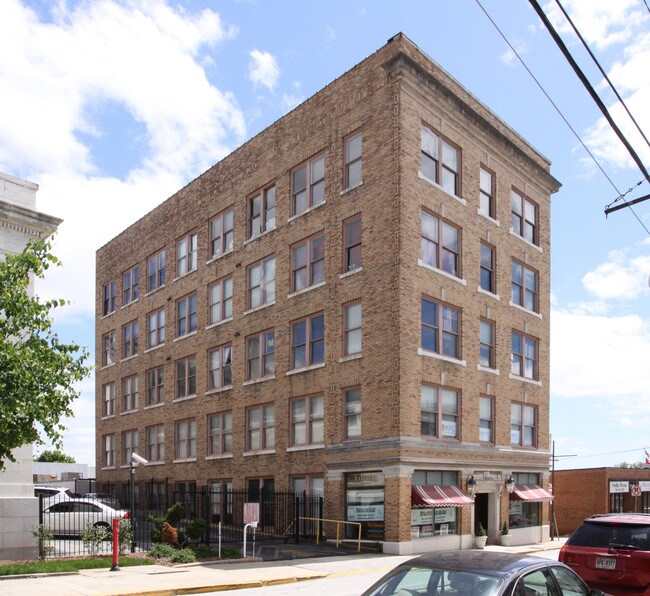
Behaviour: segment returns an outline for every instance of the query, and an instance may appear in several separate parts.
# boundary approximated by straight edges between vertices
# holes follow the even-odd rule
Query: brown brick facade
[[[489,534],[494,541],[508,508],[503,487],[506,476],[517,473],[538,474],[540,484],[548,484],[550,194],[559,188],[544,158],[400,34],[388,44],[197,178],[97,251],[97,480],[126,488],[129,473],[121,442],[124,431],[138,429],[138,453],[147,456],[147,427],[164,424],[165,457],[139,471],[140,480],[163,479],[200,485],[226,480],[243,489],[251,478],[273,478],[275,489],[291,490],[293,478],[308,477],[325,487],[325,517],[346,519],[346,474],[376,470],[384,477],[384,531],[387,544],[411,542],[411,475],[415,469],[455,472],[462,491],[470,474],[479,479],[478,492],[490,493]],[[421,126],[427,126],[458,152],[456,197],[421,174]],[[422,349],[422,297],[458,313],[457,355],[449,359]],[[458,230],[457,271],[453,276],[421,262],[422,212]],[[422,438],[421,385],[456,392],[458,411],[453,421],[454,438]],[[292,212],[296,168],[324,155],[324,201],[297,215]],[[512,258],[537,272],[537,313],[511,304]],[[274,406],[274,447],[255,451],[247,443],[247,411],[267,405]],[[515,187],[536,206],[534,244],[511,232],[511,191]],[[235,216],[233,250],[210,259],[210,220],[231,207]],[[216,457],[208,454],[208,415],[232,412],[232,451]],[[268,218],[261,235],[248,239],[250,197],[275,185],[274,223]],[[534,379],[511,375],[512,330],[535,340]],[[232,277],[232,318],[210,325],[208,289],[215,281]],[[226,388],[209,389],[209,351],[220,346],[232,346],[232,384]],[[515,402],[535,413],[533,446],[511,444],[511,406]],[[362,267],[346,270],[345,222],[360,214],[362,223]],[[197,269],[179,277],[176,270],[177,242],[194,232],[198,240]],[[496,213],[492,219],[478,213],[480,166],[494,172]],[[361,303],[362,352],[347,352],[345,305]],[[480,291],[480,241],[496,249],[496,292]],[[196,359],[196,392],[178,400],[176,362],[194,355]],[[480,318],[495,322],[493,369],[479,366]],[[178,338],[178,300],[196,293],[196,331]],[[261,365],[249,348],[254,336],[273,353],[274,372],[252,381],[247,370]],[[195,450],[190,458],[177,456],[176,422],[195,419]],[[148,257],[166,251],[166,283],[155,291],[146,292]],[[355,421],[351,405],[346,414],[345,391],[350,388],[361,389],[361,435],[347,438],[346,425]],[[165,340],[161,345],[147,349],[148,314],[160,309],[165,312]],[[147,406],[147,370],[164,369],[164,399],[160,405]],[[479,434],[479,399],[481,395],[493,397],[492,439],[483,443]],[[346,141],[361,133],[361,184],[345,189],[346,172],[356,149]],[[139,403],[135,411],[122,411],[122,379],[131,375],[139,378]],[[139,323],[138,355],[123,360],[122,327],[133,320]],[[122,274],[137,265],[140,273],[139,300],[124,304]],[[299,425],[297,398],[309,400],[322,395],[322,414],[314,412],[313,425]],[[255,265],[274,256],[274,297],[255,275]],[[472,507],[462,507],[457,519],[459,541],[466,547],[472,532]],[[102,367],[103,336],[116,332],[116,364]],[[102,316],[104,286],[117,282],[117,310]],[[104,386],[115,382],[115,414],[103,416]],[[295,445],[294,433],[320,433],[324,436],[313,444]],[[324,253],[311,241],[305,260],[297,251],[300,242],[324,237]],[[104,461],[106,436],[115,436],[114,461]],[[296,278],[316,280],[311,287],[295,291]],[[305,367],[294,370],[304,336]],[[268,305],[251,306],[259,296],[267,296]],[[318,324],[321,315],[325,332],[321,339]],[[540,526],[549,524],[546,512]]]

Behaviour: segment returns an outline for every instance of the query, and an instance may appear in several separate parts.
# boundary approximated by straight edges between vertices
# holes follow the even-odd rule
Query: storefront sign
[[[629,492],[630,488],[630,483],[627,481],[609,481],[610,488],[609,492],[612,494],[617,493],[625,493]]]
[[[456,519],[456,512],[455,508],[449,507],[445,507],[443,508],[434,508],[434,514],[435,524],[441,524],[449,522],[454,522]]]
[[[638,484],[642,492],[650,492],[650,481],[639,481]]]
[[[348,506],[348,513],[347,520],[355,522],[374,521],[384,521],[384,504],[381,505]]]
[[[371,486],[384,486],[384,475],[380,472],[366,472],[364,473],[353,473],[347,474],[347,487],[350,488],[366,487]]]
[[[411,509],[411,525],[416,526],[433,523],[433,508],[417,508],[415,509]]]

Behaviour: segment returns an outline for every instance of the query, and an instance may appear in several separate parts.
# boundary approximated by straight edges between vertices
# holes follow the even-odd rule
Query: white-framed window
[[[325,168],[325,157],[321,155],[305,163],[293,170],[292,175],[292,214],[297,215],[310,208],[321,203],[325,200],[324,186]]]
[[[220,455],[232,453],[232,412],[221,412],[223,413],[213,414],[208,416],[208,455]]]
[[[324,496],[324,477],[320,475],[306,475],[304,476],[293,476],[291,479],[291,489],[297,496],[304,493],[316,496]]]
[[[275,301],[275,256],[272,255],[255,263],[248,268],[247,273],[247,284],[248,308],[253,309]]]
[[[537,407],[518,403],[511,403],[511,444],[520,446],[535,447],[537,438],[536,436],[537,422]]]
[[[495,295],[496,293],[496,249],[495,247],[484,242],[480,242],[480,288]]]
[[[460,259],[460,229],[452,224],[422,209],[421,216],[421,261],[428,266],[441,270],[456,277],[460,277],[461,264]]]
[[[292,323],[291,328],[291,343],[292,347],[291,358],[292,369],[296,369],[315,364],[324,362],[324,314],[321,313]]]
[[[346,189],[352,188],[362,183],[362,158],[363,134],[360,131],[347,137],[344,141],[344,185]]]
[[[344,305],[344,352],[345,356],[362,353],[362,303],[359,301]]]
[[[138,409],[139,395],[139,379],[137,375],[132,375],[122,379],[122,412],[136,411]]]
[[[190,233],[177,241],[176,249],[176,267],[177,277],[180,277],[188,273],[197,269],[198,263],[198,237],[197,233]]]
[[[324,440],[324,399],[322,395],[317,395],[290,400],[291,443],[292,446],[300,446],[318,444],[322,444]]]
[[[523,238],[534,245],[539,245],[537,217],[538,219],[538,205],[515,189],[511,190],[511,225],[513,233]]]
[[[123,358],[128,358],[137,354],[138,350],[139,329],[138,320],[127,323],[127,324],[123,326],[122,342],[123,348],[122,352],[123,354]]]
[[[319,233],[293,246],[291,250],[292,286],[292,292],[296,292],[324,281],[325,279],[325,237],[324,233]]]
[[[249,337],[247,339],[247,380],[253,380],[275,375],[275,334],[273,330],[269,330]]]
[[[193,355],[176,361],[176,398],[183,398],[196,395],[196,356]]]
[[[276,216],[275,212],[276,198],[276,190],[274,185],[261,191],[248,199],[248,239],[252,238],[264,232],[274,229],[276,226]]]
[[[134,452],[138,453],[138,430],[133,429],[122,432],[122,441],[121,445],[122,457],[122,465],[129,465],[131,461],[131,456]]]
[[[361,387],[355,387],[344,390],[344,423],[345,439],[357,439],[361,437]]]
[[[482,213],[490,218],[495,219],[496,211],[495,199],[496,193],[495,185],[496,177],[493,171],[481,165],[480,170],[479,208]]]
[[[232,347],[230,343],[210,350],[208,353],[208,390],[232,386]]]
[[[426,126],[421,126],[421,171],[423,176],[437,184],[451,194],[460,197],[460,165],[461,153],[459,148],[443,137]]]
[[[116,309],[116,281],[112,281],[104,285],[103,292],[103,306],[102,311],[103,317],[115,311]]]
[[[486,443],[494,443],[494,400],[491,396],[480,396],[479,409],[480,424],[479,425],[479,441]]]
[[[513,330],[512,337],[511,373],[516,376],[522,377],[534,380],[538,380],[538,339],[521,332]]]
[[[147,392],[147,406],[154,405],[164,402],[164,366],[159,366],[151,369],[146,372],[147,384],[146,388]]]
[[[123,275],[123,304],[128,304],[135,301],[139,298],[139,267],[136,266],[127,271]]]
[[[165,311],[163,307],[157,310],[147,314],[147,348],[152,348],[165,343]]]
[[[495,331],[495,322],[487,319],[480,319],[480,365],[492,369],[496,368],[495,363],[495,340],[496,336]]]
[[[360,213],[344,221],[343,241],[344,247],[344,272],[352,271],[362,267],[362,219]]]
[[[197,293],[193,293],[178,300],[176,304],[177,320],[177,338],[195,332],[197,329]]]
[[[210,244],[209,245],[209,259],[216,258],[223,254],[230,252],[233,248],[234,238],[234,212],[232,208],[228,208],[210,220],[209,227]]]
[[[147,445],[147,459],[151,462],[160,462],[164,461],[165,455],[165,429],[164,424],[159,424],[157,425],[146,427]]]
[[[114,330],[112,330],[102,336],[102,365],[107,366],[115,364],[116,344],[116,335]]]
[[[165,251],[163,250],[147,258],[147,291],[151,292],[165,285],[166,279],[166,258]]]
[[[102,417],[115,416],[115,383],[108,383],[103,386],[103,400]]]
[[[539,313],[539,305],[538,282],[539,276],[537,271],[514,259],[512,259],[512,266],[511,299],[513,303],[533,312]]]
[[[233,314],[233,281],[232,276],[228,276],[217,281],[209,286],[208,292],[209,308],[209,324],[212,325],[228,319],[232,318]]]
[[[257,451],[275,448],[275,428],[274,405],[263,405],[246,409],[246,447],[247,451]]]
[[[177,421],[175,425],[175,459],[184,459],[196,457],[196,419],[192,418],[193,419],[188,419]]]
[[[110,434],[108,435],[104,435],[103,440],[103,450],[102,465],[105,467],[111,467],[115,466],[115,434]]]
[[[446,356],[458,359],[460,358],[461,318],[459,309],[430,298],[422,297],[421,302],[421,348],[425,350]]]
[[[421,436],[426,437],[431,437],[453,439],[460,439],[460,434],[459,424],[460,420],[460,399],[459,392],[453,389],[422,384],[421,390]]]

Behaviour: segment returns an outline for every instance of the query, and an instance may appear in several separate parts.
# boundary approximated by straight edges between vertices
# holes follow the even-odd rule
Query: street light
[[[469,493],[472,498],[475,494],[476,488],[477,483],[473,475],[470,475],[467,481],[467,488]]]
[[[514,491],[515,484],[514,480],[511,475],[508,475],[508,476],[505,481],[506,491],[507,489],[508,494],[510,494]]]
[[[135,484],[134,480],[135,468],[139,465],[144,465],[150,462],[141,456],[134,451],[131,453],[130,462],[130,513],[132,537],[131,546],[131,553],[135,552],[136,546],[136,524],[134,506],[134,490]]]

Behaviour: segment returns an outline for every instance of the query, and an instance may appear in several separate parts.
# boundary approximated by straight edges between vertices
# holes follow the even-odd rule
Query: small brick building
[[[550,173],[550,162],[400,33],[383,47],[242,146],[97,251],[96,305],[97,480],[127,501],[130,455],[135,450],[150,462],[137,472],[137,498],[146,499],[172,489],[197,491],[204,487],[324,494],[324,517],[362,523],[363,538],[382,541],[385,552],[411,553],[437,548],[470,548],[480,521],[494,543],[505,520],[512,525],[515,543],[540,542],[549,535],[549,439],[550,197],[560,186]]]
[[[603,467],[595,468],[554,471],[553,493],[555,497],[554,508],[558,532],[561,535],[569,535],[578,527],[585,518],[595,514],[608,513],[630,512],[650,514],[650,468],[632,468]]]

